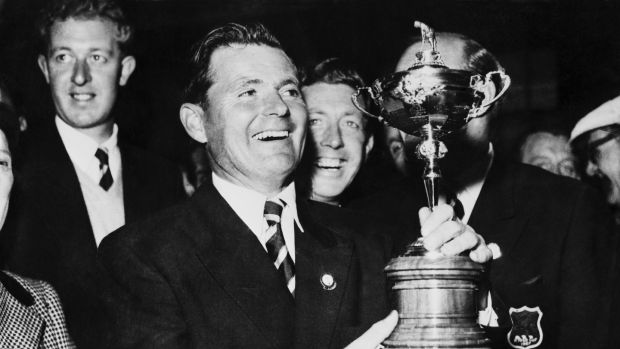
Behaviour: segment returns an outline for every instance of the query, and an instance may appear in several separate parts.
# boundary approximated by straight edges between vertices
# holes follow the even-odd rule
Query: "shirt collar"
[[[212,182],[214,186],[227,202],[250,229],[255,232],[260,232],[264,217],[263,213],[266,200],[273,199],[253,190],[233,183],[224,179],[212,172]],[[292,182],[287,186],[274,198],[278,198],[286,202],[285,210],[290,210],[296,224],[300,231],[304,231],[298,217],[296,202],[296,194],[294,182]]]
[[[55,123],[61,138],[69,156],[73,162],[81,169],[86,172],[89,167],[89,164],[96,159],[94,155],[98,147],[105,147],[110,152],[117,147],[118,137],[118,126],[114,123],[112,135],[100,145],[91,138],[78,130],[70,126],[59,117],[55,116]]]
[[[489,161],[486,169],[483,176],[477,181],[469,185],[457,194],[458,199],[460,200],[463,206],[465,214],[462,220],[463,222],[467,223],[470,217],[478,197],[480,193],[489,171],[493,162],[494,156],[494,151],[492,143],[489,143],[489,147],[488,154]]]

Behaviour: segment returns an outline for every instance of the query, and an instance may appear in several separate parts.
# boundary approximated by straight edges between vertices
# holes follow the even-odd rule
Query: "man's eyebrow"
[[[293,85],[299,86],[299,82],[297,79],[291,78],[287,78],[289,79],[284,80],[279,83],[277,87],[278,89],[290,84],[295,84]]]
[[[261,79],[253,79],[241,78],[237,80],[239,81],[241,86],[243,86],[254,85],[263,83],[263,80]]]
[[[49,52],[51,53],[55,53],[59,51],[71,51],[71,49],[69,47],[61,46],[60,47],[56,47],[50,48]]]

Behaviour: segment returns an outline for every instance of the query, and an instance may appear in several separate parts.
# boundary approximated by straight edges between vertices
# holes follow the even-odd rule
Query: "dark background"
[[[498,0],[480,1],[458,0],[254,0],[125,0],[125,6],[137,29],[136,44],[137,69],[122,93],[115,113],[122,130],[122,136],[173,160],[178,160],[186,150],[188,139],[178,121],[178,109],[182,101],[182,90],[188,80],[187,63],[192,44],[216,26],[228,22],[262,21],[274,32],[297,63],[304,66],[332,56],[340,56],[355,61],[368,82],[391,71],[408,41],[416,32],[413,27],[414,20],[420,20],[440,31],[460,32],[473,38],[499,57],[514,82],[502,105],[498,149],[511,149],[522,133],[534,126],[551,124],[569,131],[577,120],[590,110],[620,93],[620,4],[613,1],[536,1]],[[24,113],[33,127],[53,114],[49,92],[36,65],[36,47],[34,39],[34,22],[44,0],[0,0],[0,72],[16,95]]]

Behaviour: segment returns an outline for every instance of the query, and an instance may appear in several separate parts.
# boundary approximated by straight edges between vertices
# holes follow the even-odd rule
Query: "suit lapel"
[[[346,292],[356,292],[356,290],[346,290],[351,281],[349,280],[353,254],[353,244],[339,242],[331,231],[317,223],[308,213],[309,208],[306,203],[298,200],[298,213],[304,232],[296,232],[296,309],[297,313],[296,340],[298,347],[302,347],[308,343],[314,343],[313,347],[322,348],[328,348],[337,326],[337,320],[341,319],[342,305]],[[329,281],[330,277],[334,282],[330,288]]]
[[[505,272],[506,260],[525,228],[527,221],[519,220],[515,208],[516,192],[518,188],[514,171],[509,164],[496,160],[492,166],[473,210],[469,223],[477,233],[482,235],[487,243],[494,243],[498,245],[502,253],[503,257],[492,262],[490,273],[490,278],[494,280],[500,280],[510,275]]]
[[[265,340],[265,346],[284,347],[292,342],[295,307],[294,300],[257,238],[235,213],[212,185],[208,182],[191,199],[202,222],[194,228],[201,237],[197,247],[197,256],[206,270],[235,302],[256,328],[259,335],[256,340]]]
[[[143,213],[148,211],[147,208],[153,205],[147,201],[152,197],[151,193],[145,191],[145,188],[152,188],[157,186],[144,185],[143,181],[148,181],[154,174],[148,175],[141,172],[149,170],[142,165],[142,161],[133,151],[132,147],[119,140],[119,148],[121,155],[123,186],[123,198],[125,214],[125,222],[132,222],[139,218]]]
[[[77,175],[74,167],[55,126],[51,126],[51,130],[43,137],[45,146],[38,150],[41,153],[36,156],[40,161],[36,164],[39,174],[38,183],[44,183],[45,187],[46,197],[51,202],[41,203],[44,208],[52,207],[51,214],[47,215],[49,231],[56,232],[61,235],[62,242],[72,246],[72,251],[81,251],[76,253],[81,261],[84,257],[83,253],[87,253],[93,261],[96,253],[96,244],[86,206]],[[93,248],[85,251],[84,246],[90,246]],[[71,213],[70,220],[64,213]]]

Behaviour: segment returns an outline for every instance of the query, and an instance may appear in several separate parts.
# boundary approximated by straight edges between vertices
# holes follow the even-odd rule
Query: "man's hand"
[[[384,339],[389,336],[397,324],[398,320],[398,314],[394,309],[388,316],[372,325],[364,334],[348,345],[345,349],[374,349],[378,347]]]
[[[419,214],[421,229],[421,233],[424,239],[424,246],[431,251],[436,250],[445,255],[456,255],[464,251],[471,250],[469,255],[472,260],[479,263],[483,263],[489,261],[493,256],[491,251],[487,246],[483,238],[479,235],[469,226],[454,218],[454,212],[451,206],[445,204],[436,206],[432,212],[426,207],[420,209]]]

